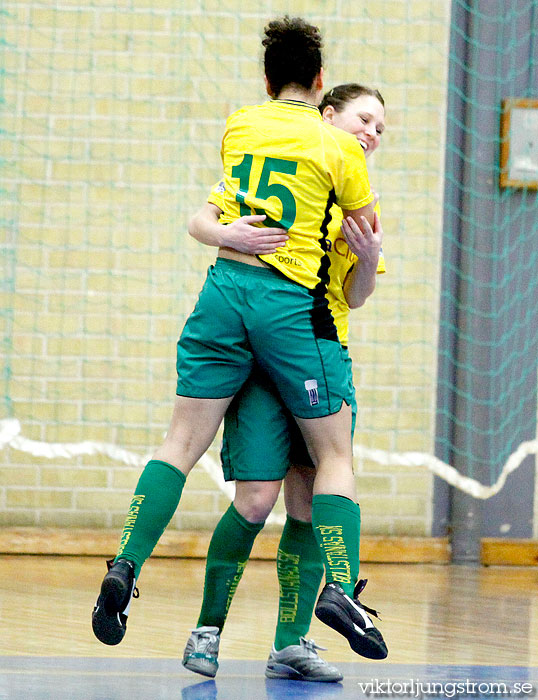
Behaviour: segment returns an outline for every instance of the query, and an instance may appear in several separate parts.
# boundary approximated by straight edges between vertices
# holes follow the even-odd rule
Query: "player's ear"
[[[322,91],[324,82],[323,81],[324,73],[324,69],[325,68],[321,67],[319,72],[315,79],[316,87],[317,90]]]
[[[264,75],[265,88],[266,88],[267,95],[273,99],[275,98],[275,96],[274,92],[271,87],[268,79],[266,75]]]
[[[323,120],[328,123],[333,124],[334,119],[335,111],[334,107],[331,105],[327,105],[324,109],[322,115]]]
[[[315,77],[311,88],[315,91],[316,98],[315,96],[315,103],[319,105],[322,97],[323,91],[323,67],[321,67],[319,73]]]

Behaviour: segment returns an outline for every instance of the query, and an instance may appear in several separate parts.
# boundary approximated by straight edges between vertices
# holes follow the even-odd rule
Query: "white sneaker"
[[[314,641],[301,637],[299,645],[290,645],[279,651],[275,650],[274,645],[268,659],[265,674],[267,678],[324,682],[338,682],[343,680],[343,676],[339,670],[319,657],[316,650],[326,650],[323,647],[316,645]]]
[[[203,626],[192,630],[191,634],[185,648],[182,662],[183,666],[192,671],[211,678],[215,677],[218,669],[218,657],[220,638],[219,628],[211,626]]]

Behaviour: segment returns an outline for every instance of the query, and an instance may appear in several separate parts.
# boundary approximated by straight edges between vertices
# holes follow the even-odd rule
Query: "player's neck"
[[[319,100],[317,90],[312,90],[308,91],[300,89],[290,85],[283,88],[276,99],[281,100],[289,100],[298,101],[317,106]]]

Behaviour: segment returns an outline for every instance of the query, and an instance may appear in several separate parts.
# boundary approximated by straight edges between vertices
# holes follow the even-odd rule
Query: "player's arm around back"
[[[357,224],[352,217],[344,218],[342,225],[342,232],[351,251],[357,256],[358,260],[347,276],[344,285],[344,294],[349,307],[353,309],[362,306],[375,289],[380,254],[383,238],[383,231],[378,213],[374,213],[374,224],[372,228],[366,218],[362,216]]]
[[[351,210],[343,209],[343,214],[344,220],[347,218],[351,218],[360,228],[360,223],[363,216],[367,220],[369,225],[373,228],[374,224],[374,203],[373,201],[368,204],[358,209]]]
[[[219,218],[223,211],[218,206],[210,202],[206,202],[202,207],[191,219],[188,226],[188,233],[204,245],[230,248],[237,251],[253,255],[272,253],[279,247],[284,245],[288,237],[287,233],[281,229],[269,228],[262,228],[258,225],[266,219],[265,215],[254,215],[244,216],[229,224],[225,225],[219,223]]]
[[[206,202],[193,216],[190,220],[188,226],[188,233],[201,243],[211,246],[219,246],[223,245],[224,235],[226,227],[219,223],[219,218],[222,212],[220,208],[210,202]]]

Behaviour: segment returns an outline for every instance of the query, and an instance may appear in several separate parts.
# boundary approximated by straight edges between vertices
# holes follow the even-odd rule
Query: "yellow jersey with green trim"
[[[331,221],[329,225],[329,233],[327,238],[328,252],[330,261],[329,274],[326,296],[329,308],[334,320],[339,340],[344,345],[348,345],[349,331],[349,317],[350,309],[344,294],[344,284],[347,276],[355,265],[360,264],[358,258],[350,249],[341,231],[343,216],[341,209],[335,206],[331,210]],[[386,269],[383,251],[381,249],[377,269],[377,274],[385,273]],[[374,209],[380,217],[379,201]]]
[[[324,122],[317,108],[310,104],[288,100],[272,100],[260,105],[244,107],[231,115],[227,120],[221,151],[224,173],[221,223],[230,223],[241,216],[257,213],[267,215],[262,225],[282,227],[288,231],[289,240],[274,253],[258,257],[291,279],[321,295],[327,283],[327,240],[331,206],[336,203],[343,209],[352,210],[364,207],[373,200],[363,150],[355,137]]]
[[[341,231],[343,217],[342,210],[334,204],[330,211],[331,219],[328,225],[327,243],[326,244],[329,261],[328,273],[329,277],[325,295],[329,309],[332,315],[340,344],[348,345],[349,333],[349,317],[350,309],[346,300],[343,287],[347,276],[355,265],[360,263],[357,257],[350,249]],[[216,206],[223,212],[225,186],[222,180],[213,186],[207,201]],[[381,250],[376,274],[386,273],[386,266],[383,252]],[[380,217],[379,201],[374,209]],[[222,222],[222,217],[218,220]]]

